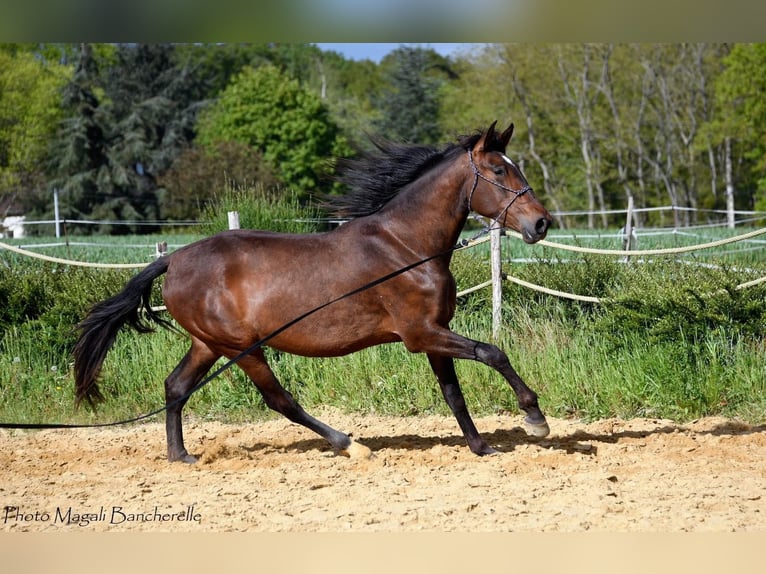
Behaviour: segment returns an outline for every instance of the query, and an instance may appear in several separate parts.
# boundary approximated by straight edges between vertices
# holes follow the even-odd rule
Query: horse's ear
[[[501,134],[499,138],[499,142],[502,146],[502,149],[504,152],[512,136],[514,129],[514,125],[512,122],[507,129]]]
[[[495,128],[497,121],[494,121],[489,127],[480,139],[475,146],[478,151],[492,151],[492,147],[494,146],[496,138],[495,133]]]

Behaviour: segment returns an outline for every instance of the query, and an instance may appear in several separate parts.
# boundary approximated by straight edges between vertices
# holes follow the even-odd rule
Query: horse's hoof
[[[493,456],[501,454],[500,451],[488,446],[487,446],[479,451],[475,452],[478,456]]]
[[[543,438],[549,435],[550,429],[546,420],[541,423],[532,423],[525,420],[525,428],[528,435],[533,436],[539,438]]]
[[[341,455],[347,456],[352,459],[369,459],[373,458],[373,454],[371,450],[367,447],[357,442],[352,440],[348,447],[340,451]]]
[[[183,453],[182,455],[172,457],[168,457],[170,462],[182,462],[188,464],[194,464],[198,462],[198,459],[194,456],[187,453]]]

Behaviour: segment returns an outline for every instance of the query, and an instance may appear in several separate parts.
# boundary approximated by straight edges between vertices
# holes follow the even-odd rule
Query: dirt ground
[[[186,421],[186,447],[201,460],[195,465],[165,462],[164,425],[153,423],[107,430],[0,431],[0,531],[289,531],[293,532],[400,531],[609,531],[679,532],[684,531],[757,531],[766,528],[766,429],[719,418],[709,418],[682,425],[661,419],[605,420],[592,423],[550,419],[551,435],[544,439],[530,439],[520,427],[520,417],[495,416],[476,419],[477,427],[502,454],[481,458],[470,453],[453,418],[437,416],[407,418],[353,415],[328,410],[318,415],[326,422],[345,431],[373,450],[374,459],[358,460],[336,455],[316,435],[283,419],[240,425]]]

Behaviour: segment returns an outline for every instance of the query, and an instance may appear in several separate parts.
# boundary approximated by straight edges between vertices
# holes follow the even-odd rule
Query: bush
[[[15,263],[10,267],[2,267],[0,274],[0,298],[8,302],[0,308],[0,344],[12,333],[27,340],[40,352],[69,352],[73,346],[76,338],[75,327],[93,303],[109,296],[121,289],[130,275],[123,271],[95,271],[78,267],[41,264],[37,262]]]
[[[178,156],[169,170],[159,178],[159,184],[165,188],[165,198],[163,202],[164,217],[179,219],[197,219],[214,198],[216,190],[249,186],[257,186],[266,193],[277,188],[278,182],[271,169],[266,165],[260,152],[243,143],[232,141],[219,143],[206,147],[190,147]]]
[[[202,227],[202,232],[207,235],[228,229],[228,211],[235,211],[239,213],[240,227],[244,229],[255,229],[294,233],[306,233],[318,231],[317,210],[301,203],[295,194],[267,194],[261,187],[234,187],[228,186],[221,194],[215,197],[215,202],[205,209],[204,218],[206,222]]]
[[[603,301],[604,311],[594,327],[617,344],[624,339],[627,333],[644,333],[650,342],[677,342],[684,340],[694,343],[701,341],[710,333],[717,331],[732,339],[756,340],[762,337],[766,323],[766,287],[761,285],[739,290],[734,287],[742,280],[728,269],[712,269],[682,265],[675,262],[656,262],[629,267],[614,294]]]

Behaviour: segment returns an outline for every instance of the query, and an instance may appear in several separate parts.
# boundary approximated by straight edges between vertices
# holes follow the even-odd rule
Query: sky
[[[438,53],[444,56],[450,56],[469,48],[472,44],[450,43],[424,43],[420,44],[404,43],[317,43],[316,45],[324,51],[334,51],[342,54],[345,58],[353,60],[359,60],[368,59],[378,63],[390,52],[403,45],[416,46],[433,49]]]

